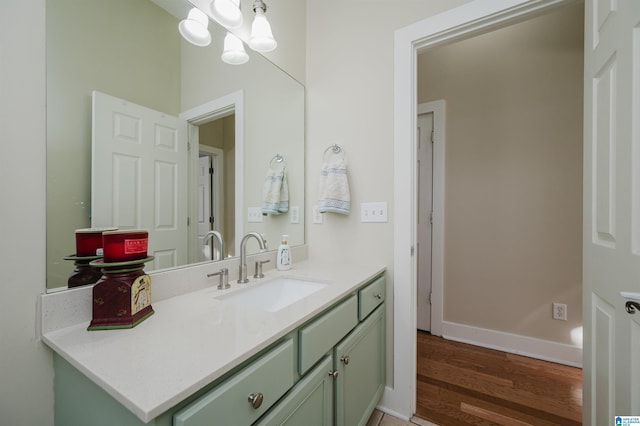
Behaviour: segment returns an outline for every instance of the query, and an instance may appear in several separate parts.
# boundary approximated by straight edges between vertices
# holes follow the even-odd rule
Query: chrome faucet
[[[212,230],[205,235],[203,241],[203,245],[207,245],[209,241],[213,236],[218,241],[219,247],[219,259],[214,259],[214,246],[212,243],[210,247],[211,256],[211,260],[223,260],[224,256],[224,243],[223,238],[220,232]]]
[[[245,283],[249,282],[247,275],[246,252],[246,244],[249,238],[252,237],[256,238],[260,247],[261,251],[266,250],[266,243],[261,234],[254,232],[248,232],[242,239],[240,245],[240,254],[239,277],[236,283]]]

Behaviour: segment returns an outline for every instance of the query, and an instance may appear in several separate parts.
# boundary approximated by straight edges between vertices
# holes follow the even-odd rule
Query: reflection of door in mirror
[[[219,250],[218,245],[210,241],[204,246],[204,236],[210,229],[222,233],[225,245],[222,259],[234,255],[234,247],[229,243],[235,240],[235,175],[234,171],[235,151],[235,113],[222,117],[197,125],[198,131],[199,161],[209,163],[208,171],[199,166],[198,177],[198,238],[200,250],[198,261],[213,259],[219,258],[217,253],[211,250]]]
[[[187,227],[188,164],[187,121],[126,101],[95,91],[93,95],[92,144],[92,213],[91,222],[93,227],[103,227],[114,226],[120,229],[146,229],[149,233],[149,253],[155,257],[152,270],[178,266],[186,263],[188,242]]]

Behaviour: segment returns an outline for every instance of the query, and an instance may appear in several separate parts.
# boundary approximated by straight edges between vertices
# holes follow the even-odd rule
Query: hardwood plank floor
[[[417,339],[417,416],[443,426],[482,425],[580,425],[582,416],[582,369],[446,340],[418,330]]]

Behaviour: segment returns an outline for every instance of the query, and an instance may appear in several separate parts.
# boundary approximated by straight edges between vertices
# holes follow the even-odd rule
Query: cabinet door
[[[336,381],[336,426],[344,426],[365,425],[383,393],[385,381],[385,336],[384,311],[385,307],[384,302],[363,322],[357,327],[341,342],[337,345],[334,351],[334,368],[339,372]]]
[[[298,426],[329,426],[333,424],[333,413],[334,379],[330,374],[333,363],[332,357],[328,355],[287,394],[269,413],[256,424],[260,426],[273,426],[277,425]]]

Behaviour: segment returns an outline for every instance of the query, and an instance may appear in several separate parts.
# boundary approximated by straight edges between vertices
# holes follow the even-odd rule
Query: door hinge
[[[214,222],[214,217],[211,216],[209,219],[210,224],[213,224]]]
[[[191,218],[187,217],[187,227],[191,226],[190,225],[190,219]]]
[[[433,211],[430,211],[429,218],[430,224],[433,224]]]
[[[212,167],[210,167],[209,172],[210,175],[213,175],[214,173],[214,168]]]
[[[412,245],[410,249],[410,255],[413,256],[414,256],[415,249],[416,248]]]
[[[190,152],[191,150],[191,144],[188,140],[187,145],[187,151]]]
[[[434,141],[434,132],[435,134],[434,130],[432,130],[431,135],[431,142],[433,145]]]
[[[429,304],[432,304],[432,294],[430,291],[428,299]]]

